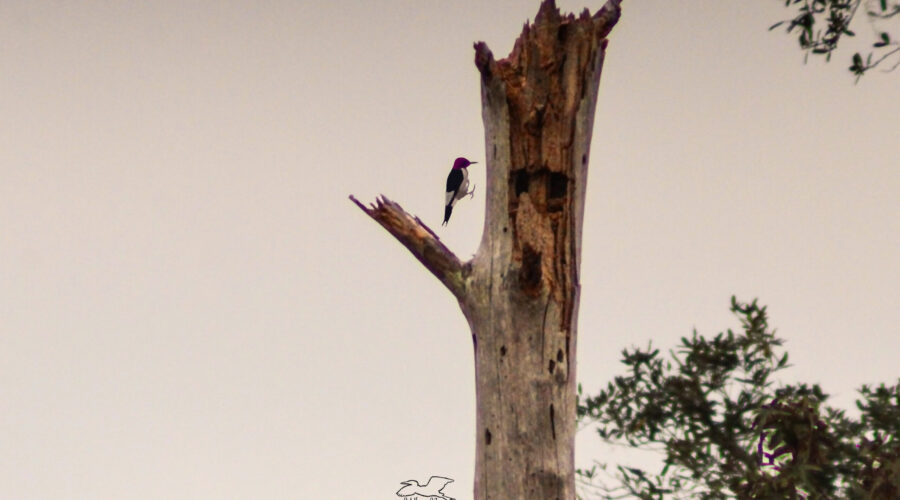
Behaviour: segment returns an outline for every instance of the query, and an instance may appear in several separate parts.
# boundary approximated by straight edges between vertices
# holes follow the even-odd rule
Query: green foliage
[[[634,467],[618,466],[614,489],[598,483],[598,467],[577,471],[580,483],[593,488],[600,498],[635,498],[646,499],[687,498],[711,499],[728,498],[854,498],[889,499],[900,498],[900,445],[894,440],[900,433],[900,385],[860,388],[860,420],[852,420],[840,410],[827,406],[828,395],[817,385],[802,384],[773,388],[773,375],[788,367],[788,355],[781,352],[782,340],[769,330],[766,308],[753,303],[740,303],[732,296],[731,311],[741,319],[742,333],[729,330],[710,339],[696,334],[684,338],[666,361],[655,348],[623,350],[623,362],[629,374],[617,377],[595,396],[584,397],[579,385],[578,419],[581,426],[592,425],[605,442],[661,451],[664,456],[662,469],[655,474]]]
[[[779,22],[770,27],[770,30],[785,25],[787,33],[796,35],[801,48],[805,51],[808,59],[809,54],[824,56],[828,61],[843,37],[854,37],[856,33],[850,30],[851,24],[863,5],[866,19],[877,39],[865,57],[859,51],[854,54],[849,69],[858,79],[868,71],[887,61],[895,62],[887,71],[891,71],[900,65],[900,43],[892,39],[889,33],[882,31],[876,25],[900,19],[900,2],[892,0],[785,0],[785,6],[795,11],[794,17]]]

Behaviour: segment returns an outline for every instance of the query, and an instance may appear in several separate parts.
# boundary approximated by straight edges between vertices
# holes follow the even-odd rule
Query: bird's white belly
[[[467,178],[464,178],[463,182],[460,187],[455,198],[460,199],[467,195],[468,191],[469,182]]]
[[[463,176],[463,180],[461,185],[456,195],[456,199],[462,199],[468,192],[468,187],[469,183],[468,176],[468,170],[465,168],[462,169]]]

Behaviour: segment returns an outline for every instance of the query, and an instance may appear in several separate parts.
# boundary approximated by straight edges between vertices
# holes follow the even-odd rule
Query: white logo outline
[[[406,500],[422,500],[426,499],[455,500],[454,498],[444,495],[442,490],[450,483],[455,481],[452,479],[440,476],[431,476],[425,484],[421,484],[417,481],[412,479],[401,482],[404,486],[395,493]]]

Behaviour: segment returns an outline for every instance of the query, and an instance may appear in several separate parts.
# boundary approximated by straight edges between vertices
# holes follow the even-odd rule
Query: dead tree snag
[[[457,297],[475,340],[477,410],[475,499],[547,499],[574,500],[575,362],[581,240],[589,150],[599,81],[609,32],[620,16],[620,0],[610,0],[593,16],[586,10],[578,16],[560,14],[552,0],[544,0],[533,24],[526,24],[509,57],[497,61],[484,43],[475,43],[475,63],[481,75],[483,120],[485,128],[487,183],[485,223],[480,247],[472,260],[463,264],[426,225],[383,196],[370,209],[352,199],[408,248]]]

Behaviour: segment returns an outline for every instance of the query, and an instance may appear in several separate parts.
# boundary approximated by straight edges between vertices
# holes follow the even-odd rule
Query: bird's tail
[[[449,220],[453,209],[452,205],[448,204],[445,208],[444,219],[442,225],[447,225],[447,224]]]

